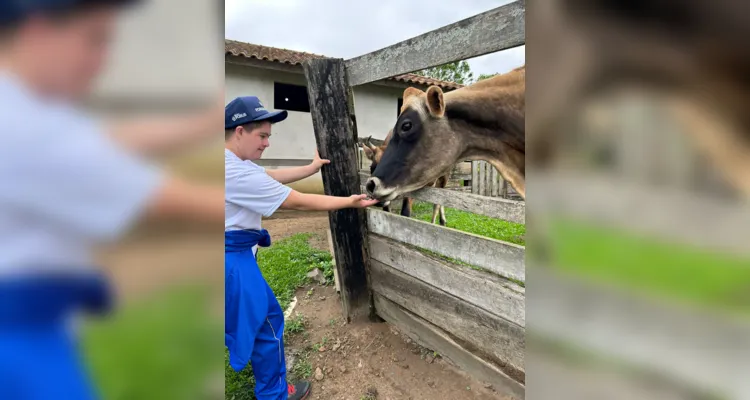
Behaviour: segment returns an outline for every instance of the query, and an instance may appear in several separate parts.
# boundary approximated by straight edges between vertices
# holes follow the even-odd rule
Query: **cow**
[[[441,177],[449,174],[453,166],[462,160],[485,160],[492,164],[525,200],[525,65],[506,73],[445,93],[437,86],[431,86],[425,91],[411,87],[404,90],[402,110],[390,135],[391,139],[366,184],[365,189],[370,196],[386,203],[398,197],[431,184]]]
[[[392,132],[391,130],[381,146],[375,146],[370,143],[370,137],[366,138],[362,145],[365,155],[371,162],[370,167],[371,175],[380,162],[383,154],[388,145]],[[446,227],[446,220],[444,207],[436,204],[433,207],[432,223],[434,224],[439,217],[439,224]],[[410,217],[411,213],[413,200],[409,197],[404,197],[402,201],[401,216]],[[429,187],[446,188],[449,179],[449,175],[445,175],[425,187]],[[389,202],[383,204],[384,211],[389,212],[390,210]]]
[[[531,156],[529,161],[536,171],[553,168],[561,153],[560,146],[569,137],[557,128],[562,119],[580,113],[580,106],[602,94],[622,88],[637,88],[656,95],[666,106],[667,113],[686,128],[683,132],[695,141],[696,147],[738,192],[750,198],[750,123],[750,48],[746,45],[750,32],[750,16],[745,3],[732,0],[659,2],[639,1],[631,7],[622,7],[608,0],[552,0],[539,3],[527,16],[527,21],[535,28],[526,31],[528,41],[534,44],[527,49],[527,57],[533,60],[531,102],[533,109],[527,125]]]

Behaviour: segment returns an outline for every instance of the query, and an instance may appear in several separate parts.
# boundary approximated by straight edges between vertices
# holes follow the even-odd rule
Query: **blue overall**
[[[0,399],[27,400],[92,400],[97,397],[80,359],[76,341],[69,330],[70,318],[75,310],[102,313],[110,309],[112,300],[109,286],[105,277],[97,272],[86,273],[62,274],[55,276],[44,276],[6,277],[0,278]]]
[[[271,243],[270,236],[266,230],[236,230],[225,232],[225,343],[229,351],[229,362],[234,371],[242,371],[250,361],[256,381],[255,393],[258,400],[286,400],[288,396],[283,338],[284,322],[283,312],[274,294],[262,275],[253,252],[253,246],[269,247]]]

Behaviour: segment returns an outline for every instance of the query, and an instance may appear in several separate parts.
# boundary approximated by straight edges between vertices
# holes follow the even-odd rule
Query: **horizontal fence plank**
[[[507,278],[514,279],[521,282],[525,281],[525,248],[521,246],[475,235],[386,212],[368,208],[367,213],[368,224],[370,232],[431,251],[481,268]]]
[[[521,224],[525,224],[525,202],[505,199],[497,197],[489,197],[468,193],[464,194],[460,194],[436,188],[424,188],[417,191],[410,193],[409,196],[417,199],[446,207],[453,208],[507,221]]]
[[[549,268],[536,267],[529,270],[533,294],[527,297],[527,309],[533,309],[527,324],[528,332],[572,345],[586,351],[594,352],[630,366],[656,371],[674,381],[685,382],[704,390],[711,390],[721,394],[721,398],[750,398],[750,381],[746,379],[750,367],[750,322],[694,309],[644,298],[626,290],[599,283],[593,284],[576,277],[564,275]]]
[[[455,174],[466,174],[470,175],[472,171],[471,168],[471,162],[460,162],[454,167],[453,172]]]
[[[523,327],[489,313],[461,299],[396,270],[388,265],[372,260],[370,272],[372,290],[447,332],[460,341],[467,342],[467,348],[475,349],[474,354],[494,363],[509,376],[523,384],[525,377],[524,369],[525,331]]]
[[[448,63],[480,56],[486,54],[520,46],[525,43],[525,0],[519,0],[418,36],[396,44],[346,61],[349,84],[353,87],[398,75]]]
[[[750,235],[750,208],[745,204],[712,198],[678,190],[651,187],[607,176],[590,174],[560,172],[553,174],[534,174],[534,212],[571,217],[616,226],[633,232],[660,237],[683,244],[720,251],[725,251],[744,256],[750,256],[750,247],[747,239]]]
[[[493,314],[506,319],[521,326],[525,326],[525,288],[495,275],[472,269],[468,267],[447,262],[424,254],[403,244],[375,235],[370,235],[369,242],[369,251],[371,258],[415,278],[479,307]]]
[[[465,186],[454,190],[450,190],[434,188],[424,188],[408,194],[407,196],[420,200],[434,204],[438,204],[443,206],[486,216],[507,221],[521,224],[525,224],[525,202],[523,201],[506,199],[498,197],[491,197],[479,195],[471,193],[463,193],[472,191],[472,186]],[[367,193],[364,184],[369,176],[367,172],[360,171],[361,193]]]
[[[450,178],[452,180],[470,180],[472,179],[472,175],[470,173],[466,174],[451,173]]]
[[[436,351],[475,378],[492,384],[498,392],[520,399],[525,398],[525,389],[524,385],[509,377],[497,367],[483,360],[458,344],[446,333],[423,319],[405,310],[398,305],[378,294],[373,294],[377,314],[384,319],[395,326],[401,331],[419,344],[432,350]]]

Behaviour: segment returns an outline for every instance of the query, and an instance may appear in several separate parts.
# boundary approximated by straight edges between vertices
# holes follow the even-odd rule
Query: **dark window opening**
[[[397,117],[400,115],[402,106],[403,106],[403,98],[399,97],[397,103]]]
[[[275,82],[274,85],[274,109],[303,112],[310,112],[310,108],[308,98],[306,86],[295,85]]]

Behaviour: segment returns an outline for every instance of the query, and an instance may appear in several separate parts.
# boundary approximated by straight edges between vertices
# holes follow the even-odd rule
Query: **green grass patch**
[[[222,334],[222,321],[211,316],[208,307],[210,296],[207,291],[191,288],[172,291],[127,307],[106,319],[88,321],[83,332],[83,348],[90,370],[103,398],[115,400],[144,399],[152,398],[165,399],[198,399],[205,398],[210,379],[221,379],[213,376],[221,364],[219,353],[223,345]]]
[[[305,380],[311,378],[313,374],[312,363],[309,361],[310,353],[309,351],[304,351],[298,355],[298,358],[295,363],[288,375],[291,381]]]
[[[294,296],[296,289],[304,284],[307,280],[306,274],[315,268],[321,268],[329,283],[333,283],[333,265],[332,256],[327,252],[310,247],[309,240],[312,235],[306,233],[292,236],[274,243],[269,248],[261,248],[258,257],[258,263],[264,277],[273,291],[283,309],[287,308]],[[242,372],[237,373],[228,364],[228,352],[225,348],[225,398],[237,400],[248,400],[255,399],[254,390],[255,383],[250,364]],[[296,317],[286,323],[284,336],[304,332],[304,317]],[[300,355],[293,370],[288,373],[291,380],[309,376],[303,355]]]
[[[461,231],[508,242],[524,246],[526,229],[524,225],[484,216],[450,208],[445,208],[446,220],[447,227]],[[433,204],[420,201],[414,201],[412,208],[412,218],[428,222],[431,222],[433,210]],[[450,262],[477,270],[484,270],[483,268],[424,249],[412,246],[409,246],[425,254]],[[521,286],[526,286],[523,282],[511,279],[512,281]]]
[[[446,222],[448,227],[465,232],[521,245],[525,245],[524,237],[526,232],[525,225],[501,220],[467,212],[451,208],[445,208]],[[412,209],[412,217],[421,221],[431,222],[433,210],[433,204],[415,200]]]
[[[665,295],[698,305],[714,307],[744,314],[750,314],[750,260],[652,239],[618,230],[569,221],[557,221],[551,224],[552,234],[551,248],[555,267],[568,272],[618,284],[626,287],[647,291],[656,295]]]
[[[304,331],[306,322],[304,316],[300,314],[296,314],[296,315],[288,320],[285,325],[285,334],[296,334]]]

